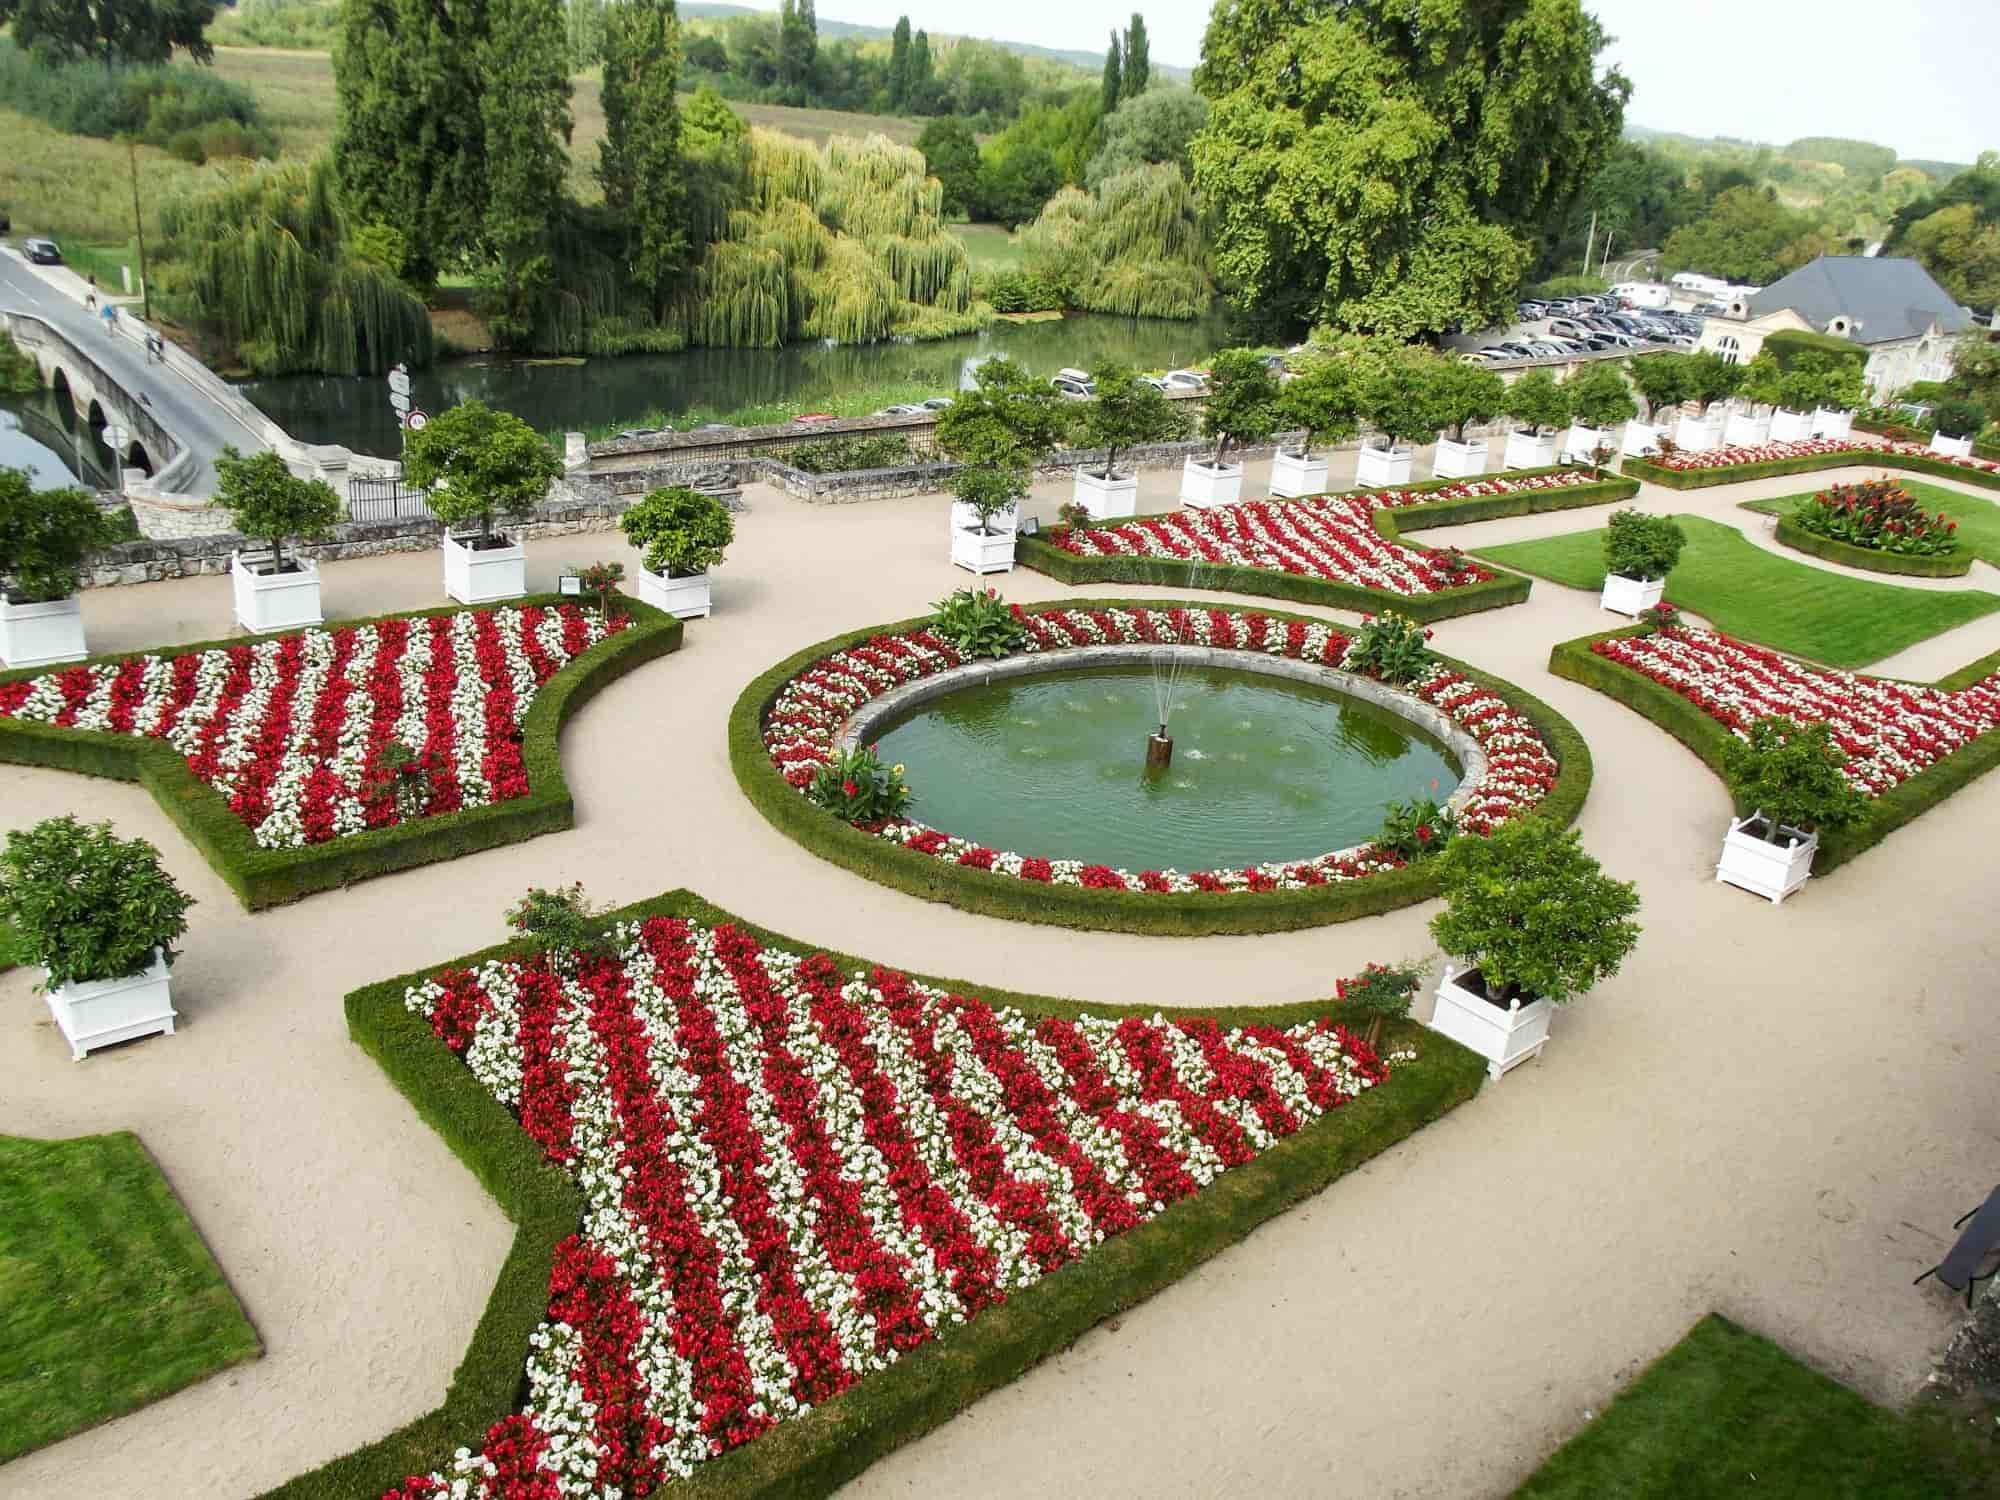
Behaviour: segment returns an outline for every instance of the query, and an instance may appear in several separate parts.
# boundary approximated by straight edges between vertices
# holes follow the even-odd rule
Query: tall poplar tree
[[[811,92],[817,55],[817,36],[814,0],[781,0],[778,67],[780,83],[802,101]]]
[[[1102,112],[1107,115],[1116,109],[1121,95],[1122,77],[1121,40],[1118,32],[1114,29],[1110,36],[1110,45],[1107,53],[1102,76]]]
[[[928,34],[923,30],[917,30],[912,39],[906,87],[906,96],[912,109],[922,113],[929,109],[932,77],[932,64]]]
[[[485,238],[498,270],[487,312],[494,333],[503,343],[522,343],[532,336],[543,300],[554,287],[553,230],[561,209],[572,121],[566,33],[562,0],[490,0],[490,23],[481,58],[484,89],[479,105],[486,136],[487,186]]]
[[[333,151],[344,206],[351,223],[386,225],[400,234],[408,250],[400,274],[420,288],[433,284],[440,266],[480,244],[487,198],[486,127],[481,110],[482,68],[488,22],[486,0],[464,0],[446,9],[423,0],[341,0],[340,33],[334,52],[338,112]],[[559,33],[554,56],[564,56]]]
[[[608,207],[625,227],[632,279],[647,291],[656,319],[688,257],[681,123],[676,91],[682,59],[676,0],[620,0],[607,9],[602,96],[606,127],[597,171]]]
[[[1120,98],[1132,98],[1144,92],[1150,79],[1149,41],[1143,14],[1134,12],[1125,35],[1123,66],[1124,73]]]
[[[908,15],[898,17],[892,39],[892,49],[888,85],[891,110],[899,111],[907,107],[909,96],[909,71],[911,44],[911,29]]]

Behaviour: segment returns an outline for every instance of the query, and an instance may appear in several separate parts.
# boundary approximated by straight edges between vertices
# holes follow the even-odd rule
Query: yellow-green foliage
[[[1215,292],[1208,271],[1208,251],[1193,190],[1176,164],[1144,165],[1105,180],[1094,193],[1067,187],[1050,200],[1037,220],[1020,234],[1023,272],[1059,288],[1070,307],[1123,315],[1191,319],[1209,310]]]
[[[864,343],[898,334],[935,338],[977,327],[982,313],[972,302],[970,265],[961,241],[943,229],[940,187],[926,173],[922,153],[876,135],[863,142],[836,137],[822,147],[762,129],[751,131],[740,205],[728,212],[669,316],[693,344],[766,347],[805,338]]]

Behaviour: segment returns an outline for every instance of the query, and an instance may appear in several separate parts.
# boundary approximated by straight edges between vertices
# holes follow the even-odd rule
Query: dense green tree
[[[729,71],[729,55],[725,44],[715,35],[705,32],[684,38],[684,60],[688,69],[720,74]]]
[[[1943,191],[1917,201],[1896,216],[1891,249],[1915,256],[1955,298],[1983,311],[2000,305],[2000,153],[1984,153],[1975,167],[1957,175]]]
[[[937,105],[938,96],[935,87],[929,39],[926,30],[917,30],[911,40],[906,85],[907,107],[918,114],[934,114],[943,112]]]
[[[1143,14],[1133,12],[1124,39],[1122,99],[1133,99],[1146,92],[1150,79],[1149,43]]]
[[[489,0],[491,23],[481,58],[481,115],[486,134],[487,192],[484,241],[496,264],[485,312],[493,333],[502,343],[526,344],[538,321],[541,305],[555,285],[552,232],[561,210],[572,122],[562,0]]]
[[[1732,281],[1766,285],[1822,253],[1840,248],[1838,241],[1826,233],[1815,216],[1786,207],[1769,188],[1732,187],[1717,195],[1702,217],[1673,231],[1662,248],[1663,260],[1673,268],[1693,270]]]
[[[409,435],[404,449],[404,474],[412,484],[434,488],[430,503],[438,518],[449,527],[479,522],[481,538],[492,539],[495,520],[520,519],[530,515],[562,470],[561,461],[541,435],[512,413],[493,410],[476,400],[467,400],[434,416],[424,428]]]
[[[584,71],[603,61],[606,21],[606,0],[566,0],[566,23],[572,71]]]
[[[908,15],[898,17],[893,34],[888,88],[891,111],[900,111],[906,108],[908,103],[909,70],[911,46],[911,29]]]
[[[1101,92],[1101,112],[1106,115],[1113,111],[1119,103],[1123,86],[1122,57],[1122,46],[1119,34],[1114,30],[1111,34],[1103,70]]]
[[[675,0],[619,0],[610,10],[606,24],[602,100],[606,124],[598,172],[608,206],[626,227],[632,279],[649,293],[655,318],[662,311],[673,280],[685,267],[690,247],[685,218],[680,119],[676,93],[680,61],[679,28]]]
[[[1017,146],[996,160],[983,160],[978,177],[978,197],[981,214],[1012,228],[1033,219],[1062,184],[1062,174],[1049,150],[1031,142]]]
[[[118,62],[157,63],[166,61],[177,47],[199,62],[212,62],[214,53],[204,34],[215,15],[215,0],[0,0],[0,24],[11,25],[14,41],[25,50],[56,59],[92,58],[109,65]]]
[[[782,0],[779,33],[779,81],[795,103],[809,99],[817,59],[818,43],[814,0]]]
[[[424,0],[341,0],[341,34],[334,56],[338,109],[333,151],[344,210],[352,223],[386,225],[402,234],[409,253],[401,272],[414,286],[430,286],[442,265],[479,244],[487,199],[486,130],[481,105],[488,10],[480,0],[441,10]]]
[[[1629,85],[1614,72],[1599,79],[1594,62],[1606,39],[1600,24],[1574,0],[1428,0],[1419,11],[1391,0],[1236,0],[1211,16],[1195,87],[1211,101],[1210,119],[1193,146],[1196,182],[1215,216],[1218,269],[1248,310],[1263,322],[1290,330],[1314,321],[1405,336],[1461,324],[1481,327],[1511,301],[1538,240],[1561,222],[1619,134]]]
[[[1207,119],[1208,103],[1190,89],[1165,83],[1161,88],[1127,99],[1103,121],[1103,144],[1085,165],[1083,184],[1093,189],[1107,179],[1140,166],[1161,163],[1174,163],[1184,174],[1192,172],[1191,143]]]
[[[917,146],[924,156],[928,173],[938,179],[943,191],[943,210],[948,217],[969,214],[977,198],[981,158],[976,138],[969,124],[957,116],[944,116],[930,122],[919,137]]]

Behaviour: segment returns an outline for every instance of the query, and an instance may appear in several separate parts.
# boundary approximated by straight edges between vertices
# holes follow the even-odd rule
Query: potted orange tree
[[[78,488],[35,490],[25,469],[0,467],[0,665],[17,668],[45,666],[81,660],[88,654],[78,592],[85,558],[110,541],[110,524],[89,494]]]
[[[1821,832],[1847,827],[1866,814],[1867,802],[1841,771],[1847,759],[1825,723],[1801,724],[1782,715],[1755,721],[1745,739],[1731,739],[1724,756],[1724,773],[1739,807],[1751,809],[1744,817],[1731,817],[1715,878],[1779,904],[1809,879]]]

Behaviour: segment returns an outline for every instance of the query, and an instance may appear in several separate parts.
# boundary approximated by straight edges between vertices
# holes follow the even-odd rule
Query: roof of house
[[[1935,323],[1944,333],[1956,332],[1970,325],[1970,317],[1917,261],[1906,257],[1821,256],[1756,293],[1747,303],[1752,317],[1791,307],[1823,332],[1836,317],[1846,316],[1857,343],[1874,344],[1922,336]]]

